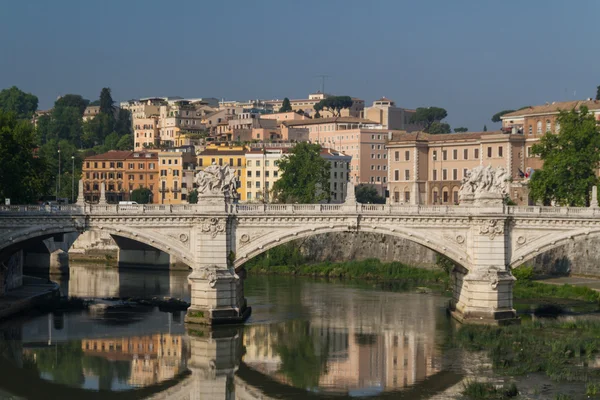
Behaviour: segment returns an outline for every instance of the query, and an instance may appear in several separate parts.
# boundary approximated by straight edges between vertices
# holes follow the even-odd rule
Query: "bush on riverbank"
[[[534,274],[532,266],[522,266],[514,269],[512,272],[516,279],[513,293],[515,298],[522,299],[535,299],[552,298],[581,300],[591,302],[600,303],[600,293],[587,287],[581,286],[575,286],[567,284],[559,285],[546,284],[538,281],[533,281]]]
[[[538,372],[544,373],[554,381],[597,382],[600,377],[600,370],[587,367],[598,358],[600,347],[600,322],[586,320],[574,321],[536,320],[532,322],[523,321],[523,325],[502,327],[464,325],[459,329],[454,339],[457,346],[470,350],[487,352],[496,371],[508,375],[519,375]]]
[[[474,381],[470,381],[464,385],[464,388],[462,393],[468,400],[503,400],[512,398],[518,396],[518,391],[516,385],[513,383],[505,387],[499,388],[492,384],[493,383]]]
[[[448,276],[443,270],[435,270],[411,267],[399,262],[383,263],[376,259],[369,259],[365,260],[336,263],[326,262],[314,264],[292,265],[252,265],[245,267],[250,271],[267,274],[294,275],[333,278],[358,279],[381,280],[411,280],[419,282],[427,282],[444,283],[448,282]]]

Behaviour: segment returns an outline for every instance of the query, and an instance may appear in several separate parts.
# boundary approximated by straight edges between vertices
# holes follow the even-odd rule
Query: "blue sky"
[[[600,82],[600,0],[569,1],[544,0],[528,1],[443,0],[401,1],[397,0],[207,1],[82,1],[76,0],[40,1],[0,0],[0,89],[14,85],[39,96],[41,109],[49,108],[59,94],[76,93],[95,100],[103,86],[111,86],[114,100],[151,96],[213,97],[244,100],[252,98],[302,98],[320,87],[319,74],[331,75],[326,84],[327,92],[364,98],[368,103],[384,95],[403,107],[438,106],[448,109],[448,121],[453,127],[465,126],[473,130],[482,130],[484,123],[493,128],[490,118],[496,111],[540,103],[593,97]]]

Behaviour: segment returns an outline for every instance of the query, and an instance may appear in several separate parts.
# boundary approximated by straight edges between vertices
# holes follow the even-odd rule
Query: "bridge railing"
[[[82,213],[83,209],[81,206],[74,204],[68,205],[0,205],[0,213],[22,213],[47,214],[52,213],[69,214],[73,214]]]

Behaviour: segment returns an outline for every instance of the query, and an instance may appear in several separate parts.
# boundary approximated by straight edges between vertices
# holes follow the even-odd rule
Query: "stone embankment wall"
[[[595,277],[600,277],[600,238],[590,238],[589,240],[572,242],[541,254],[529,262],[525,264],[534,266],[534,271],[545,274],[560,274],[565,275],[569,274],[578,275],[583,275]]]

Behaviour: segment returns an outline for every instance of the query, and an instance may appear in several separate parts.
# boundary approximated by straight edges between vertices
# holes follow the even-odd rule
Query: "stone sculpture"
[[[227,163],[223,166],[219,166],[214,163],[203,170],[198,171],[195,175],[194,181],[197,187],[199,197],[204,196],[204,197],[209,196],[213,197],[226,195],[225,196],[232,200],[237,199],[238,195],[237,190],[238,182],[238,178],[234,170],[230,168]]]
[[[482,201],[486,203],[493,202],[495,203],[502,200],[508,193],[510,176],[505,168],[501,167],[494,168],[490,166],[479,166],[474,168],[463,178],[461,186],[459,190],[459,198],[462,203],[468,203]]]

